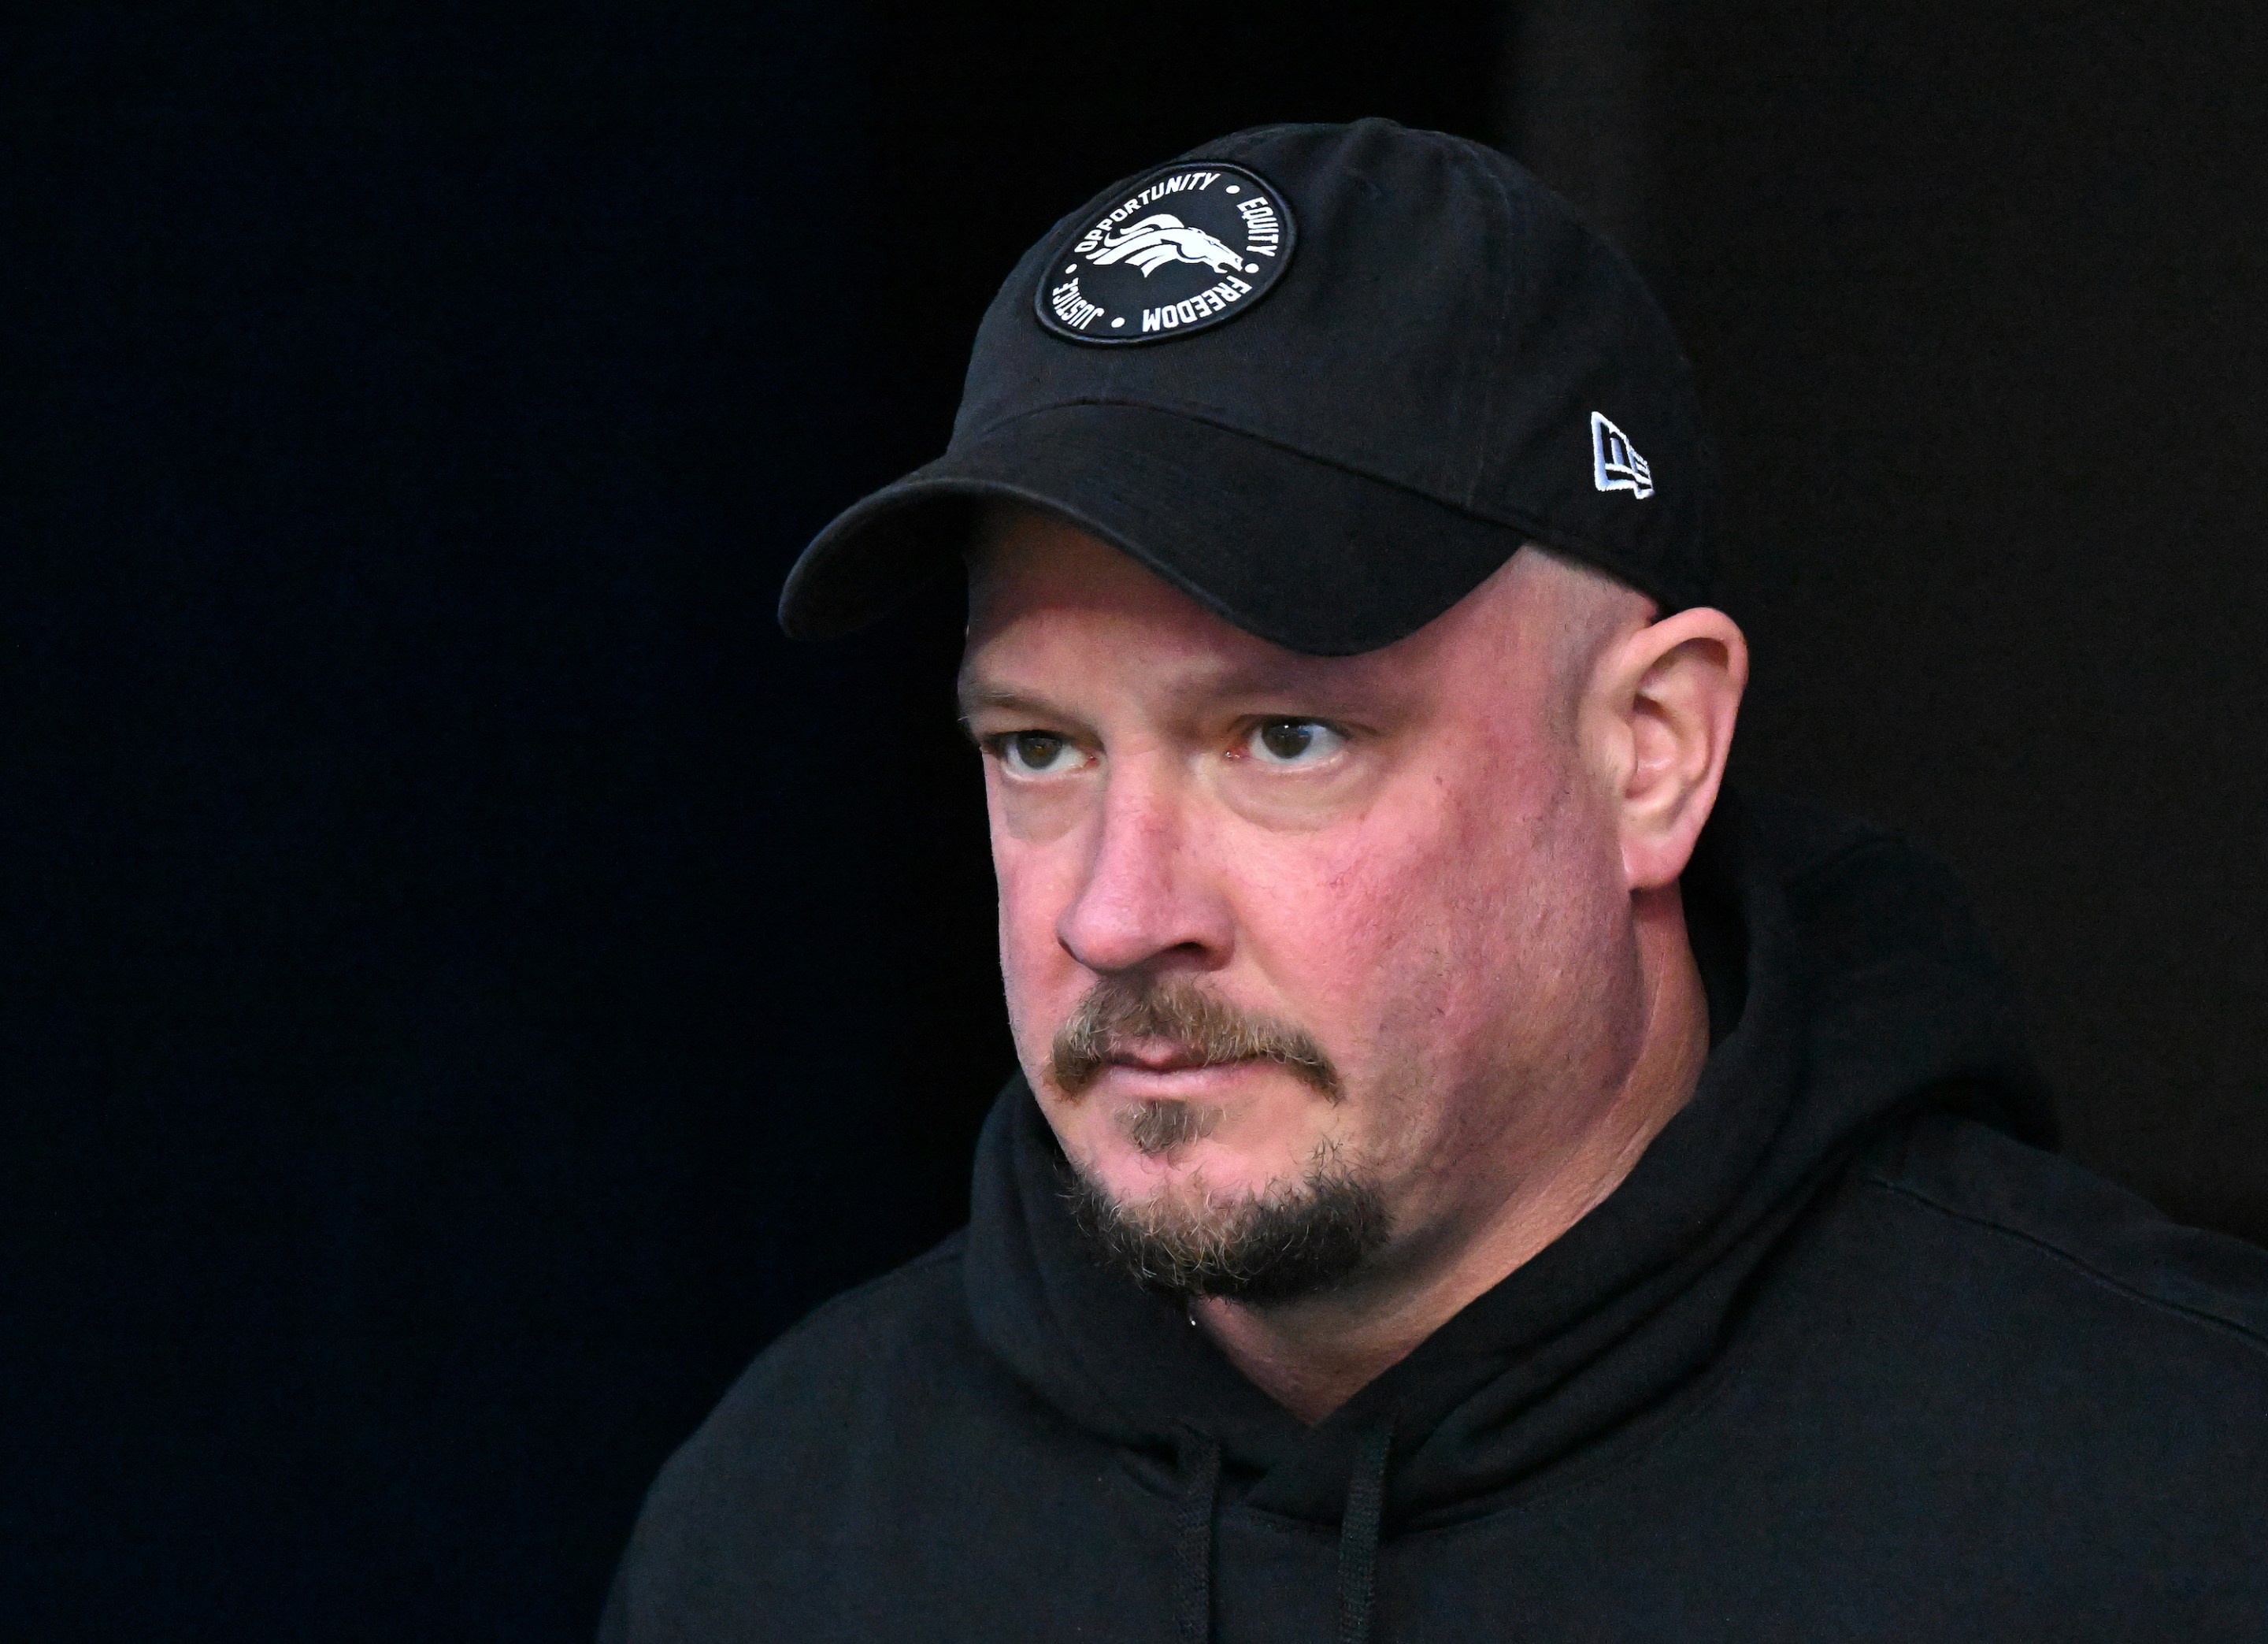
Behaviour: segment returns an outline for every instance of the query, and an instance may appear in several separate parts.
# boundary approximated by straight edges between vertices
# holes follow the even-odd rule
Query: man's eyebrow
[[[1059,719],[1065,717],[1060,709],[1041,698],[998,687],[965,682],[958,689],[958,704],[963,725],[980,709],[1028,714],[1037,718]]]

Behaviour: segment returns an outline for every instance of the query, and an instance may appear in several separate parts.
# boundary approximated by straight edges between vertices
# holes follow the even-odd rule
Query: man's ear
[[[1719,793],[1749,667],[1745,638],[1738,626],[1720,610],[1690,608],[1636,630],[1609,650],[1594,675],[1594,696],[1610,800],[1616,807],[1626,882],[1633,892],[1667,888],[1681,875]]]

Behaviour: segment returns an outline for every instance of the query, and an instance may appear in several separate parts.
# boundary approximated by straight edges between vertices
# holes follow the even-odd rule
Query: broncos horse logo
[[[1203,230],[1186,225],[1175,216],[1161,213],[1141,218],[1116,237],[1104,237],[1098,250],[1087,255],[1089,262],[1107,266],[1124,260],[1141,269],[1145,278],[1158,268],[1174,262],[1208,265],[1219,273],[1241,272],[1243,260],[1231,247]]]

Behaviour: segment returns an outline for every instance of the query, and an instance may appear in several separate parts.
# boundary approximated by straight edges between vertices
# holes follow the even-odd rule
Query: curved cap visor
[[[981,500],[1013,500],[1049,512],[1126,553],[1240,629],[1294,651],[1320,655],[1356,654],[1395,642],[1445,612],[1540,533],[1467,513],[1416,493],[1185,416],[1126,404],[1086,403],[1046,408],[998,425],[844,512],[810,544],[789,574],[778,608],[782,626],[795,638],[826,638],[868,623],[955,563]]]

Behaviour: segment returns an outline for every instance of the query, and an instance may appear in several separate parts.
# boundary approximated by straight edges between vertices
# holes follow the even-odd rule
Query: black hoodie
[[[1145,1294],[1090,1258],[1064,1209],[1052,1137],[1020,1080],[1004,1092],[979,1143],[970,1227],[924,1257],[823,1308],[763,1353],[658,1480],[631,1539],[600,1630],[603,1644],[689,1640],[1597,1640],[2256,1639],[2268,1637],[2268,1253],[2169,1224],[2139,1201],[2043,1150],[2044,1111],[2011,1029],[2007,994],[1944,870],[1888,835],[1805,813],[1724,808],[1686,878],[1686,898],[1719,1034],[1695,1095],[1605,1203],[1313,1429],[1246,1382],[1171,1299]]]

